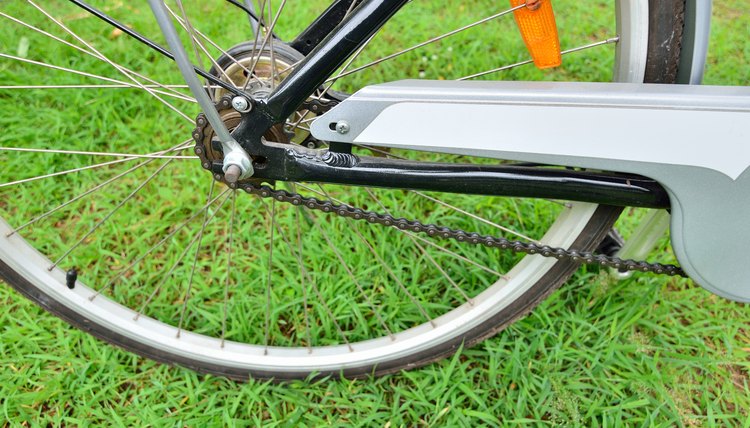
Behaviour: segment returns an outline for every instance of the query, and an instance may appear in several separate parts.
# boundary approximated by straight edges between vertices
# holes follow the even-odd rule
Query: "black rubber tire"
[[[682,38],[684,26],[685,0],[649,0],[649,22],[648,53],[644,83],[657,83],[672,84],[676,82],[681,51]]]

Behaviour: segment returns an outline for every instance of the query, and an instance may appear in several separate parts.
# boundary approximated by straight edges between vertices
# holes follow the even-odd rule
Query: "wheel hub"
[[[272,51],[269,47],[259,48],[252,42],[246,42],[233,47],[215,61],[215,65],[210,70],[211,74],[236,87],[241,88],[254,99],[263,99],[268,97],[272,91],[293,69],[294,65],[304,58],[300,53],[286,45],[276,42]],[[210,170],[216,174],[220,174],[224,156],[221,143],[216,138],[216,134],[202,113],[196,119],[197,127],[193,133],[193,138],[196,142],[195,151],[201,158],[201,162],[204,169]],[[300,108],[285,124],[275,124],[262,136],[265,140],[285,144],[307,144],[309,132],[296,126],[304,118],[314,118],[316,114],[304,108]],[[242,122],[242,113],[232,106],[232,93],[222,88],[210,88],[209,93],[224,124],[231,133]]]

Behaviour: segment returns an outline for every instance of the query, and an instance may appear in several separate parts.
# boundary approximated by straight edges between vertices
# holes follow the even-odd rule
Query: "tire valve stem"
[[[69,289],[74,289],[77,280],[78,274],[76,267],[73,267],[66,272],[66,284]]]

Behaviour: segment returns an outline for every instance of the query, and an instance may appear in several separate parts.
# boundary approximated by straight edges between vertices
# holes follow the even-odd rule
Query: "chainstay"
[[[564,259],[587,265],[596,265],[615,269],[624,272],[633,271],[672,276],[687,277],[686,273],[677,265],[654,263],[620,258],[592,253],[553,247],[546,245],[469,232],[433,224],[425,224],[421,222],[365,210],[348,205],[325,201],[291,192],[273,189],[269,186],[248,182],[240,182],[230,186],[221,174],[214,174],[215,179],[229,186],[263,198],[272,198],[280,202],[304,207],[308,209],[388,227],[393,227],[415,233],[422,233],[434,238],[439,238],[531,255],[539,255],[560,260]],[[196,142],[195,152],[200,158],[204,169],[211,170],[211,164],[201,141],[209,124],[201,112],[196,121],[196,128],[192,134]],[[217,109],[230,108],[231,97],[223,97],[216,105]],[[321,113],[328,109],[330,105],[317,105],[318,108],[308,107]],[[292,155],[297,153],[291,149]]]
[[[635,271],[662,275],[688,277],[681,267],[674,265],[622,259],[615,257],[548,246],[534,243],[508,239],[501,237],[479,234],[432,224],[424,224],[418,221],[394,217],[390,215],[365,210],[348,205],[325,201],[282,190],[277,190],[265,185],[259,185],[252,183],[238,183],[237,188],[254,195],[264,198],[272,198],[278,201],[313,210],[387,227],[392,227],[416,233],[422,233],[435,238],[450,239],[459,242],[506,250],[531,255],[539,255],[560,260],[565,259],[583,264],[603,266],[623,271]]]

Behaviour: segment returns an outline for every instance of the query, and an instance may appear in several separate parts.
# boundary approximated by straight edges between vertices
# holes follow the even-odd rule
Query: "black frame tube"
[[[494,196],[554,199],[596,203],[617,206],[628,206],[648,208],[670,208],[670,202],[668,192],[654,180],[639,175],[535,166],[524,166],[509,164],[461,164],[424,162],[326,152],[315,157],[314,152],[301,153],[294,149],[278,151],[279,157],[264,167],[256,168],[256,177],[268,180],[314,182],[400,189],[407,189]]]
[[[279,123],[292,115],[305,100],[317,89],[372,35],[386,23],[400,8],[410,0],[365,0],[345,19],[338,26],[335,31],[329,34],[294,70],[290,75],[283,80],[265,102],[265,109],[270,117]]]
[[[351,8],[353,3],[360,3],[362,0],[335,0],[329,7],[292,41],[289,45],[294,49],[306,56],[331,33],[346,16],[347,11]]]

